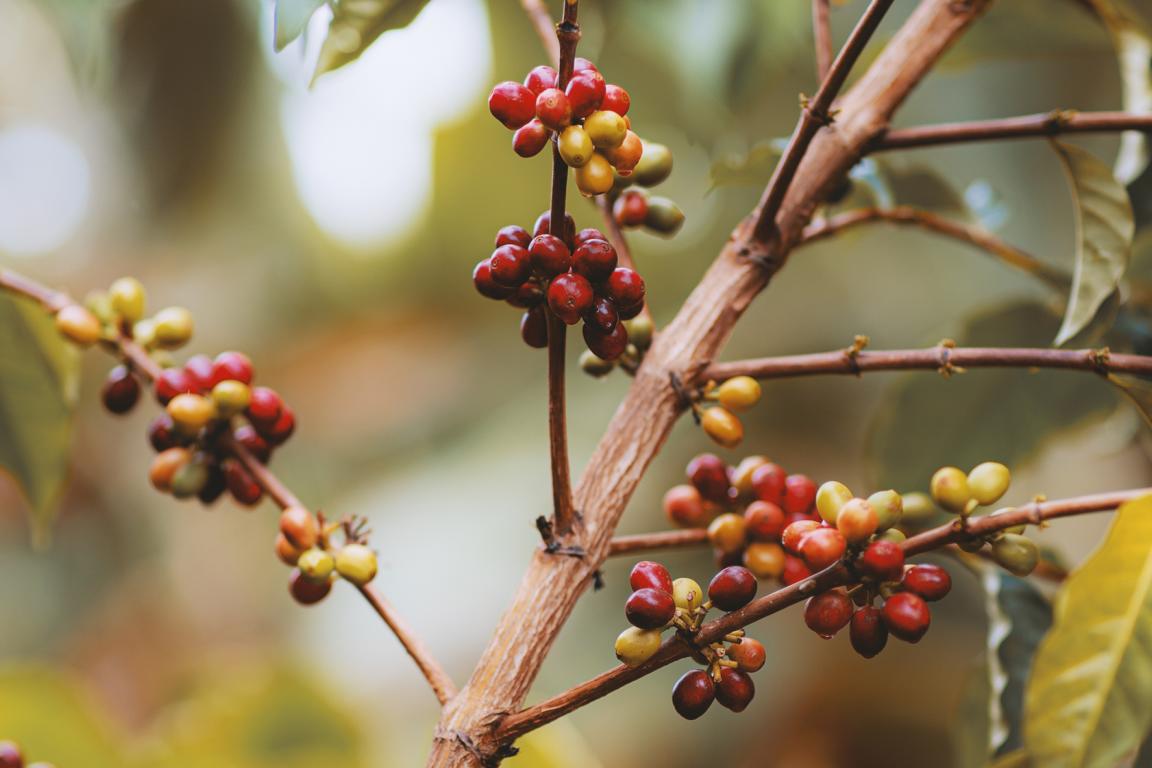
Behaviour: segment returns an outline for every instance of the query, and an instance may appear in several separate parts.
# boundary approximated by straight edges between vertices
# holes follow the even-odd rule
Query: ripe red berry
[[[583,315],[585,322],[594,326],[599,330],[605,333],[611,333],[619,321],[619,314],[614,301],[607,297],[597,297],[592,305]]]
[[[665,513],[673,524],[686,528],[704,528],[708,523],[711,516],[699,491],[693,485],[678,485],[668,490],[664,496],[663,503]]]
[[[123,414],[129,412],[138,402],[141,388],[139,382],[126,366],[119,365],[111,369],[103,386],[101,394],[103,404],[108,411],[115,414]]]
[[[179,394],[195,393],[199,390],[182,368],[168,368],[163,370],[154,382],[154,390],[156,398],[161,405],[165,405]]]
[[[573,269],[595,283],[599,283],[611,277],[616,269],[618,257],[615,248],[604,239],[587,239],[576,248],[572,258]]]
[[[266,464],[271,457],[272,449],[268,442],[258,434],[257,430],[250,423],[236,427],[233,433],[233,439],[247,450],[259,461]]]
[[[264,491],[247,470],[238,461],[230,459],[223,463],[223,469],[226,485],[233,498],[242,505],[253,506],[261,500]]]
[[[789,523],[784,529],[781,535],[781,544],[785,549],[794,554],[799,554],[803,540],[812,532],[821,527],[819,522],[805,519]]]
[[[584,57],[577,57],[574,59],[573,72],[581,72],[590,70],[598,73],[598,70],[594,63]]]
[[[181,440],[175,431],[173,422],[170,416],[165,412],[155,418],[150,424],[148,430],[148,440],[155,451],[160,452],[181,444]]]
[[[517,288],[529,278],[531,271],[530,258],[527,249],[518,245],[505,244],[496,248],[489,259],[489,270],[492,280],[504,287]]]
[[[900,592],[887,599],[883,609],[883,616],[885,624],[893,636],[910,643],[916,643],[923,637],[930,625],[930,611],[925,601],[918,595],[908,592]]]
[[[499,247],[503,245],[516,245],[527,248],[531,240],[531,236],[524,228],[517,225],[508,225],[498,230],[495,241],[495,247]]]
[[[724,461],[714,454],[706,453],[697,456],[689,462],[686,471],[689,480],[700,492],[704,499],[720,503],[729,501],[731,488],[727,466]]]
[[[0,741],[0,768],[24,768],[23,756],[18,746],[14,743],[10,741]]]
[[[514,289],[497,283],[492,276],[490,260],[486,259],[479,262],[474,269],[473,274],[474,285],[479,293],[485,297],[498,300],[507,298],[514,293]]]
[[[877,655],[886,646],[888,631],[884,623],[881,611],[873,606],[864,606],[857,609],[852,617],[850,627],[850,638],[852,646],[856,652],[865,658],[871,658]]]
[[[793,474],[785,477],[785,492],[782,507],[787,514],[807,514],[811,509],[816,498],[817,487],[813,480],[804,474]]]
[[[536,95],[524,85],[510,81],[497,84],[491,91],[488,102],[491,114],[508,128],[514,130],[524,125],[535,116],[535,107]]]
[[[556,88],[547,88],[537,96],[535,104],[536,115],[543,125],[552,130],[559,130],[571,123],[573,115],[572,106],[564,92]]]
[[[212,462],[207,465],[207,474],[203,485],[196,496],[203,505],[210,505],[215,503],[227,488],[226,478],[222,469],[218,463]]]
[[[548,306],[556,316],[568,325],[573,325],[580,321],[582,315],[592,307],[595,297],[592,287],[588,280],[580,275],[570,272],[554,277],[547,291]],[[612,329],[598,329],[609,333]]]
[[[246,415],[255,425],[273,425],[280,418],[283,402],[279,394],[273,389],[265,387],[254,387],[251,391],[249,404],[246,410]]]
[[[544,291],[538,281],[531,279],[519,285],[512,295],[505,301],[512,306],[524,309],[534,307],[543,303],[546,299]]]
[[[607,294],[616,300],[620,307],[632,307],[642,304],[645,296],[645,286],[643,280],[636,271],[625,267],[618,267],[609,275],[607,283]]]
[[[551,130],[538,119],[534,119],[514,131],[512,143],[514,151],[517,155],[526,158],[533,157],[541,152],[548,143],[551,136]]]
[[[571,247],[575,234],[575,222],[570,213],[565,213],[565,231],[562,233],[553,233],[551,230],[551,211],[545,211],[536,219],[533,229],[533,238],[543,234],[555,234],[563,239],[565,243]]]
[[[678,714],[689,720],[694,720],[702,716],[709,708],[716,697],[715,687],[711,678],[706,671],[699,669],[694,669],[681,676],[674,685],[672,696],[673,705]]]
[[[756,578],[746,567],[734,565],[725,568],[716,574],[711,581],[708,588],[709,598],[716,607],[727,612],[738,610],[748,604],[756,594],[758,584]]]
[[[251,384],[253,377],[253,367],[251,361],[245,354],[235,351],[228,351],[218,354],[213,363],[212,380],[212,386],[227,380],[239,381],[245,384]]]
[[[569,82],[565,90],[565,94],[569,103],[572,118],[582,118],[586,117],[599,108],[604,97],[606,89],[604,79],[596,73],[587,71],[574,76]]]
[[[626,618],[631,624],[641,629],[656,629],[667,625],[672,619],[675,614],[676,607],[671,593],[662,589],[657,589],[646,587],[637,590],[632,593],[626,602],[625,609]]]
[[[528,249],[532,268],[538,272],[547,276],[559,275],[568,271],[572,262],[570,249],[561,238],[548,234],[539,234],[531,242]]]
[[[618,224],[623,227],[637,227],[643,225],[648,215],[648,200],[646,195],[638,190],[628,188],[617,199],[613,207],[613,215]]]
[[[557,80],[557,72],[553,67],[545,65],[539,65],[531,70],[526,77],[524,83],[525,87],[537,95],[546,89],[555,87]]]
[[[606,237],[600,230],[593,228],[585,228],[576,233],[574,240],[574,245],[577,248],[589,240],[600,240],[607,241]]]
[[[299,569],[294,568],[290,576],[289,589],[290,593],[295,600],[302,605],[310,605],[320,602],[331,590],[331,580],[314,581],[304,576]]]
[[[630,574],[630,585],[633,590],[648,588],[659,590],[672,594],[673,589],[673,580],[667,568],[661,564],[653,561],[641,561],[635,564]]]
[[[749,504],[744,513],[747,536],[756,541],[778,541],[785,527],[785,515],[778,505],[769,502],[757,500]]]
[[[758,499],[775,504],[783,509],[785,490],[786,473],[780,466],[771,462],[767,462],[756,468],[752,473],[751,482],[754,493]]]
[[[819,527],[806,535],[799,544],[800,554],[808,565],[814,571],[819,571],[835,563],[844,555],[846,548],[846,542],[843,535],[837,529],[826,527]]]
[[[882,540],[872,542],[864,551],[856,563],[862,575],[880,581],[899,581],[903,573],[904,555],[902,547],[891,541]]]
[[[630,107],[630,97],[627,91],[618,85],[610,84],[606,84],[605,89],[605,93],[600,105],[600,109],[605,110],[609,110],[622,116],[626,115]]]
[[[782,583],[787,586],[803,580],[812,575],[811,571],[802,559],[789,555],[785,556],[783,569],[781,577]]]
[[[583,327],[582,334],[588,348],[598,357],[604,360],[614,360],[620,357],[626,349],[628,344],[628,335],[624,323],[617,323],[611,332],[604,332],[594,325],[585,323]]]
[[[285,405],[281,409],[280,415],[276,422],[265,430],[259,424],[255,425],[260,432],[271,445],[276,446],[286,442],[295,431],[296,425],[294,414],[291,408]]]
[[[805,605],[804,619],[807,626],[822,637],[829,638],[833,636],[849,623],[852,617],[854,607],[852,601],[842,589],[834,589],[809,599]]]
[[[520,329],[522,340],[530,347],[540,349],[548,346],[548,322],[546,313],[543,305],[536,305],[525,312],[521,318]]]
[[[720,671],[720,681],[715,686],[715,698],[721,705],[734,712],[742,712],[752,700],[755,694],[755,689],[752,677],[742,670],[723,667]]]
[[[213,374],[214,362],[210,356],[203,354],[199,354],[191,357],[185,362],[183,368],[189,378],[197,387],[199,392],[204,393],[211,389],[213,385]]]
[[[950,574],[942,567],[931,564],[917,564],[903,573],[903,588],[907,591],[917,595],[929,602],[940,600],[948,594],[951,588],[951,581]]]
[[[621,320],[630,320],[640,315],[643,311],[645,304],[642,302],[631,306],[623,306],[617,305],[617,310]]]

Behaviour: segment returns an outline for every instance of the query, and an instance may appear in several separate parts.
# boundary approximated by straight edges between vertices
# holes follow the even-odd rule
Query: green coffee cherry
[[[930,485],[930,492],[935,502],[946,510],[955,514],[961,514],[965,513],[971,497],[966,474],[960,469],[953,467],[945,467],[940,469],[933,475]]]
[[[1008,489],[1010,482],[1010,471],[1005,465],[995,462],[983,462],[968,473],[967,480],[968,486],[973,498],[981,505],[988,505],[994,503],[1000,499]]]
[[[125,321],[129,323],[134,323],[142,319],[145,311],[146,297],[145,290],[140,281],[132,277],[122,277],[113,282],[108,293],[111,309]]]
[[[1037,545],[1030,539],[1022,535],[1007,532],[992,544],[992,555],[996,562],[1011,573],[1019,577],[1027,576],[1034,570],[1039,561],[1039,551]]]
[[[629,627],[620,633],[615,642],[615,652],[617,659],[627,666],[633,667],[641,665],[653,656],[659,650],[661,643],[661,633],[659,629],[646,630],[633,627]]]
[[[145,348],[152,348],[156,343],[156,329],[155,322],[149,318],[140,321],[134,324],[132,331],[133,339],[140,345]]]
[[[335,568],[341,577],[354,584],[362,586],[372,581],[377,574],[378,563],[376,553],[366,546],[359,544],[349,544],[340,549],[335,555]]]
[[[690,578],[682,577],[673,580],[673,595],[676,606],[690,612],[694,610],[703,603],[703,591],[698,583]]]
[[[174,349],[181,347],[189,341],[193,332],[193,318],[189,310],[181,307],[169,307],[158,312],[152,319],[154,326],[155,341],[161,348]]]
[[[831,525],[835,525],[840,510],[846,502],[854,498],[852,491],[845,485],[837,481],[829,481],[822,484],[817,491],[816,498],[816,508],[821,518]]]
[[[85,296],[84,305],[103,325],[110,325],[116,320],[116,314],[112,307],[111,301],[107,293],[99,291],[91,291]]]
[[[589,350],[586,350],[580,354],[579,363],[582,370],[587,374],[597,378],[601,378],[611,373],[615,366],[615,362],[602,359]]]
[[[170,491],[175,498],[182,499],[190,498],[197,495],[207,483],[209,478],[209,469],[202,457],[194,456],[191,460],[179,467],[172,477]]]
[[[887,541],[899,544],[904,542],[907,538],[906,534],[898,528],[890,528],[876,535],[875,541]]]
[[[297,562],[297,567],[305,577],[314,582],[323,582],[330,578],[335,568],[335,560],[329,552],[318,548],[311,548],[302,553]]]
[[[669,198],[654,196],[649,198],[648,209],[644,223],[647,228],[657,233],[670,236],[675,234],[683,225],[685,218],[683,211]]]
[[[876,492],[867,498],[868,502],[877,513],[878,521],[878,531],[884,531],[892,528],[901,522],[903,515],[903,499],[900,494],[890,489]]]
[[[902,520],[907,523],[918,525],[928,521],[940,513],[929,495],[921,492],[902,493],[902,503],[903,511]]]
[[[652,142],[643,142],[643,152],[631,178],[637,184],[647,187],[658,185],[668,178],[672,171],[673,163],[672,153],[667,146]]]
[[[211,398],[217,409],[219,416],[226,418],[242,413],[248,406],[251,398],[251,389],[247,384],[236,380],[224,380],[214,386],[211,392]]]
[[[623,322],[628,334],[629,341],[641,350],[647,350],[650,346],[653,338],[654,328],[652,320],[644,314]]]

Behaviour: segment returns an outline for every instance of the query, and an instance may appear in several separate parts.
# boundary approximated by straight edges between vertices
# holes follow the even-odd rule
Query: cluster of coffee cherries
[[[630,577],[632,592],[625,604],[625,616],[631,625],[618,636],[615,645],[616,657],[627,666],[639,666],[653,657],[661,646],[663,630],[675,628],[684,638],[691,638],[712,607],[727,612],[738,610],[748,604],[757,592],[757,580],[748,569],[738,566],[725,567],[712,578],[706,596],[698,583],[687,577],[673,579],[664,565],[650,561],[641,561],[633,567]],[[675,683],[672,698],[674,707],[681,716],[691,720],[703,716],[714,700],[734,712],[743,711],[753,699],[755,689],[750,673],[758,671],[765,663],[765,651],[763,645],[739,631],[724,636],[723,641],[697,648],[693,656],[707,668],[689,671]]]
[[[281,514],[275,548],[277,555],[285,564],[293,567],[289,581],[289,591],[293,598],[302,605],[314,605],[328,595],[335,579],[339,577],[357,586],[364,586],[375,578],[378,568],[377,554],[367,545],[368,533],[363,519],[349,518],[339,522],[328,522],[322,513],[314,514],[303,507],[287,507]],[[335,539],[338,533],[342,534],[344,541],[338,545]]]
[[[566,214],[561,236],[551,234],[551,213],[546,211],[536,220],[532,234],[521,226],[509,225],[497,231],[493,255],[477,264],[473,272],[473,283],[480,294],[525,310],[521,322],[521,337],[530,347],[542,348],[548,345],[548,311],[569,326],[583,321],[583,336],[589,350],[602,360],[611,361],[623,355],[629,344],[628,330],[622,321],[637,317],[644,309],[645,283],[635,270],[619,266],[616,250],[599,230],[590,228],[576,231],[573,218]]]
[[[556,69],[545,65],[537,66],[529,72],[523,84],[510,81],[497,84],[492,90],[488,102],[491,114],[509,129],[514,130],[513,148],[522,158],[537,155],[557,134],[556,146],[565,163],[574,169],[577,186],[584,195],[591,196],[610,192],[617,174],[626,176],[632,173],[641,159],[644,147],[626,115],[630,106],[630,97],[622,87],[607,83],[593,63],[578,57],[574,62],[573,74],[562,91],[559,87]]]
[[[641,228],[654,233],[667,236],[673,235],[682,227],[685,217],[683,211],[669,198],[650,194],[648,189],[665,181],[671,173],[673,165],[672,153],[667,146],[653,142],[643,142],[643,154],[633,173],[627,176],[618,175],[612,192],[613,214],[617,223],[624,229]]]
[[[81,346],[89,346],[101,340],[131,339],[147,350],[161,352],[180,348],[190,340],[193,330],[192,314],[184,307],[168,307],[160,310],[150,317],[145,317],[146,295],[143,285],[136,278],[124,277],[113,282],[107,291],[90,293],[83,304],[67,303],[55,312],[56,327],[64,337]]]
[[[749,410],[759,402],[762,392],[760,385],[755,379],[747,376],[736,376],[718,385],[714,382],[709,382],[700,392],[700,398],[693,406],[694,412],[706,434],[717,444],[726,448],[735,448],[743,441],[744,433],[743,423],[736,414]]]
[[[21,750],[17,744],[11,741],[0,741],[0,768],[55,768],[52,764],[44,762],[39,762],[26,764]]]

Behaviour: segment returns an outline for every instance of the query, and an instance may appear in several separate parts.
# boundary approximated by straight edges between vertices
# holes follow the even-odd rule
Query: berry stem
[[[878,138],[869,149],[875,151],[916,148],[949,144],[1005,139],[1047,137],[1068,133],[1089,133],[1127,131],[1152,132],[1152,115],[1140,115],[1117,111],[1079,112],[1072,110],[1057,110],[1052,112],[1023,116],[979,121],[948,123],[889,130]]]
[[[709,544],[707,530],[703,528],[672,531],[665,531],[615,537],[611,541],[609,547],[609,557],[641,552],[694,547]]]
[[[601,195],[596,198],[595,202],[601,213],[604,231],[610,242],[617,253],[619,266],[634,269],[635,265],[627,239],[613,213],[613,204],[610,195]],[[652,321],[649,305],[645,302],[640,315]]]
[[[0,286],[12,292],[32,299],[38,302],[47,310],[54,313],[64,306],[73,303],[66,293],[53,290],[19,274],[7,269],[0,268]]]
[[[814,40],[817,74],[818,79],[822,81],[826,78],[832,65],[833,47],[830,20],[830,0],[813,0],[812,5]]]

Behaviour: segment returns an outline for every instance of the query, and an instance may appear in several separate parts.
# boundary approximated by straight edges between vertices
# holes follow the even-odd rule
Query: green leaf
[[[1120,390],[1138,411],[1148,427],[1152,429],[1152,382],[1136,376],[1114,374],[1110,374],[1106,378]]]
[[[1092,323],[1102,305],[1116,289],[1131,256],[1134,228],[1132,208],[1125,188],[1117,182],[1111,171],[1094,156],[1075,146],[1052,141],[1051,145],[1059,156],[1070,184],[1074,203],[1077,243],[1073,284],[1063,322],[1054,342],[1059,346],[1074,337]]]
[[[992,458],[1012,466],[1027,459],[1049,438],[1114,410],[1117,395],[1094,375],[1073,371],[1010,369],[980,369],[945,378],[927,372],[902,375],[878,411],[869,436],[868,456],[873,464],[874,487],[893,487],[903,490],[925,489],[933,472],[942,465],[969,467]],[[1022,302],[999,307],[972,318],[955,340],[962,346],[1043,346],[1056,330],[1058,317],[1038,303]],[[979,419],[979,428],[973,428],[973,419]]]
[[[322,46],[313,79],[339,68],[355,60],[378,38],[387,31],[404,27],[411,23],[425,6],[429,0],[336,0],[327,36]]]
[[[970,212],[961,192],[957,191],[948,180],[927,166],[916,164],[898,165],[879,158],[878,165],[895,205],[909,205],[921,210],[925,210],[943,214],[952,214],[965,219],[970,218]]]
[[[0,452],[0,468],[10,472],[25,494],[31,510],[33,534],[38,544],[46,541],[49,527],[55,513],[56,501],[67,475],[72,433],[72,416],[78,389],[78,356],[75,349],[61,338],[50,315],[34,302],[4,294],[0,298]]]
[[[279,52],[304,32],[311,17],[328,0],[277,0],[275,7],[275,30],[274,51]]]
[[[1052,768],[1067,766],[1112,766],[1136,752],[1152,724],[1152,495],[1124,504],[1117,512],[1108,535],[1101,547],[1067,579],[1056,602],[1054,627],[1038,650],[1026,696],[1025,745],[1034,764]]]

